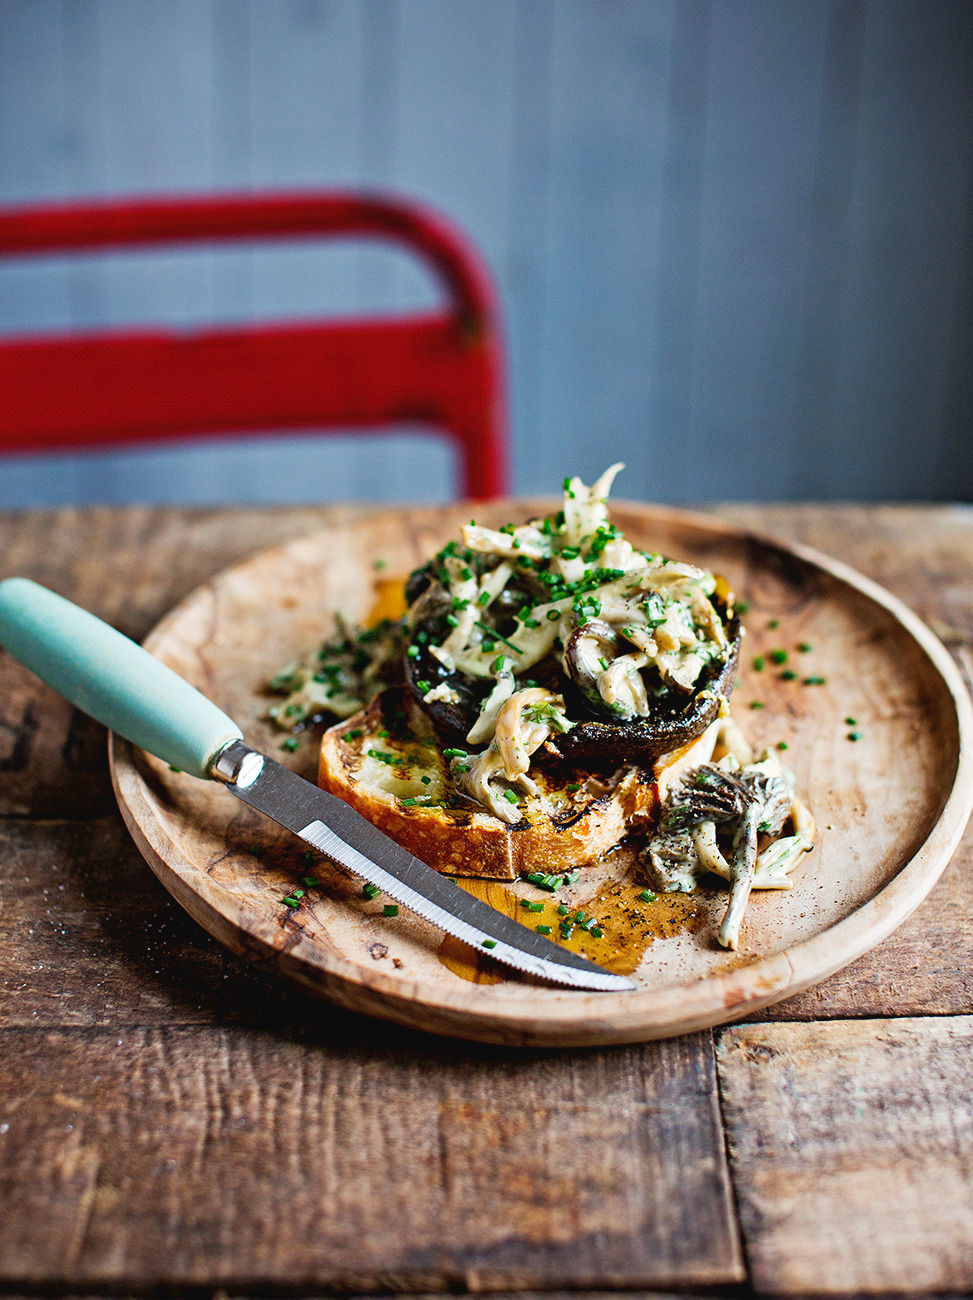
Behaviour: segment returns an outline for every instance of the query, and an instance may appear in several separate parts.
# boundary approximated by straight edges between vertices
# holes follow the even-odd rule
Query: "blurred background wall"
[[[612,458],[628,462],[616,495],[678,502],[718,498],[973,499],[973,190],[973,7],[968,0],[0,0],[0,201],[318,185],[399,190],[428,201],[464,228],[489,264],[503,300],[510,366],[515,491],[551,492],[566,472],[594,475]],[[433,291],[405,260],[373,251],[305,249],[63,259],[0,269],[0,331],[121,322],[237,320],[309,310],[368,309],[430,301]],[[451,494],[452,458],[438,443],[279,437],[238,447],[0,461],[0,507],[72,501],[312,501],[351,497],[439,500]]]

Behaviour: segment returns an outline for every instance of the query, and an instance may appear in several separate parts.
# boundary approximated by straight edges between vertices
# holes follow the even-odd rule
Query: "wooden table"
[[[891,939],[825,984],[735,1026],[669,1041],[601,1050],[521,1051],[439,1040],[339,1011],[272,981],[221,950],[166,895],[131,844],[113,804],[102,732],[0,654],[0,1294],[309,1294],[326,1291],[611,1290],[748,1295],[968,1292],[973,1288],[973,846],[970,832],[930,898]],[[316,529],[337,511],[293,508],[223,512],[136,508],[0,515],[0,577],[20,572],[50,585],[140,638],[169,606],[215,570],[261,547]],[[973,509],[967,507],[729,506],[722,517],[832,552],[889,586],[935,628],[973,679]]]

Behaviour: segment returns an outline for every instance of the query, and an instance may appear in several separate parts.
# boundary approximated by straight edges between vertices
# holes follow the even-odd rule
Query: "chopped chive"
[[[735,611],[739,614],[743,615],[749,612],[749,603],[745,601],[735,601]]]
[[[655,893],[648,890],[643,890],[638,897],[640,901],[651,902],[657,901],[657,896]]]
[[[303,854],[304,860],[309,863],[314,859],[314,851],[310,849],[306,849]]]
[[[546,617],[547,621],[557,621],[561,616],[560,610],[552,609],[547,611]]]
[[[419,691],[424,694],[428,692],[431,688],[431,684],[428,680],[422,679],[416,682],[416,684]]]
[[[443,750],[443,754],[447,759],[458,758],[464,758],[468,757],[468,752],[462,749],[451,747]]]
[[[289,737],[282,742],[281,748],[292,753],[297,750],[299,743],[298,739],[295,737]]]
[[[281,899],[282,904],[292,909],[297,909],[300,905],[300,900],[292,895],[290,895]]]
[[[804,684],[809,686],[816,685],[822,685],[826,683],[826,678],[819,675],[812,675],[804,679]]]
[[[401,805],[405,807],[413,807],[419,802],[418,797],[408,797],[400,800]]]
[[[387,567],[387,560],[383,558],[376,558],[373,562],[373,567],[376,571],[381,570]]]
[[[478,597],[475,604],[480,608],[485,608],[490,602],[490,593],[484,590]]]
[[[482,946],[486,948],[491,949],[496,947],[496,942],[491,939],[484,939],[482,942]]]
[[[575,883],[579,877],[580,873],[578,870],[573,870],[564,877],[564,884],[569,885]]]
[[[427,775],[420,776],[420,780],[422,784],[427,785],[431,784],[431,778]]]
[[[381,891],[378,886],[372,883],[365,883],[362,887],[362,895],[368,899],[371,900],[379,895]]]
[[[802,653],[807,653],[813,650],[813,646],[806,642],[800,642],[798,646],[798,650]]]
[[[567,906],[563,904],[559,904],[557,908],[558,913],[562,916],[567,916],[570,910]]]
[[[317,887],[321,882],[316,877],[308,876],[303,878],[302,884],[309,888]]]
[[[779,648],[770,652],[770,658],[778,665],[785,663],[788,658],[788,654],[786,650]]]
[[[522,653],[521,649],[502,636],[494,629],[477,621],[475,625],[490,636],[494,641],[498,641],[511,649],[518,654]]]
[[[385,904],[383,908],[383,915],[387,917],[397,916],[399,912],[399,908],[397,904],[391,903],[393,904]]]
[[[861,739],[861,732],[853,731],[849,732],[847,738],[851,741],[857,741]]]
[[[769,629],[777,629],[779,626],[779,619],[771,619],[767,625]]]
[[[545,873],[539,872],[532,872],[527,875],[526,878],[530,883],[538,884],[542,880],[546,878]]]
[[[796,672],[790,669],[785,669],[779,675],[781,680],[789,681],[796,680],[798,675]]]
[[[342,739],[349,742],[362,737],[363,733],[363,729],[357,728],[359,729],[353,729],[343,734]]]
[[[591,926],[589,930],[590,935],[595,938],[599,938],[603,937],[603,932],[601,928],[597,926]]]
[[[536,932],[543,935],[550,935],[552,932],[552,926],[545,924],[538,924],[535,928]]]
[[[567,792],[572,793],[578,791],[581,787],[580,782],[573,782],[568,784],[565,788]]]
[[[518,803],[518,796],[512,789],[508,789],[503,792],[503,797],[509,802],[513,804]]]
[[[759,709],[763,709],[765,706],[763,702],[758,700],[751,700],[749,707],[754,710]]]
[[[543,911],[544,905],[542,902],[534,902],[529,900],[523,899],[520,904],[523,909],[530,912],[539,912]]]
[[[788,742],[780,741],[776,743],[776,748],[780,751],[784,751],[788,749]]]
[[[759,672],[763,671],[765,664],[764,656],[755,656],[752,662],[754,670]]]
[[[848,716],[843,720],[847,726],[854,727],[857,725],[856,718]]]

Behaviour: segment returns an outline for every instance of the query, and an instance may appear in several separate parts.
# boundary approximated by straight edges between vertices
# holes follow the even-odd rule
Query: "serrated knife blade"
[[[551,941],[471,895],[409,853],[344,802],[241,741],[231,741],[211,765],[214,776],[245,803],[274,820],[308,844],[451,935],[484,954],[525,973],[574,988],[596,991],[629,991],[634,983]]]

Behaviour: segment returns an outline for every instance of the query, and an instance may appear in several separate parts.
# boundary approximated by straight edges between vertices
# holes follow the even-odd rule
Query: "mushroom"
[[[705,764],[694,770],[672,795],[678,803],[671,804],[663,820],[663,829],[668,830],[692,828],[707,822],[716,824],[739,819],[754,799],[744,781],[712,764]]]
[[[693,889],[695,875],[708,871],[721,875],[730,883],[730,898],[717,937],[722,946],[733,949],[738,947],[741,923],[751,891],[755,888],[789,887],[785,877],[806,843],[798,834],[778,854],[768,856],[765,862],[758,858],[758,839],[761,834],[777,836],[793,810],[792,786],[773,756],[733,773],[716,764],[705,764],[694,770],[672,791],[660,822],[659,831],[640,851],[640,860],[664,891]],[[728,862],[717,841],[717,825],[733,832]],[[761,880],[755,879],[759,861],[762,869]]]
[[[570,726],[563,714],[564,699],[542,688],[528,688],[515,693],[501,707],[497,716],[494,743],[502,756],[505,775],[511,781],[527,772],[531,755],[540,747],[552,732]]]
[[[648,693],[649,714],[622,721],[613,716],[611,721],[605,721],[604,702],[599,718],[579,720],[567,734],[551,736],[547,746],[569,761],[580,759],[617,759],[622,755],[631,760],[648,762],[691,743],[719,716],[721,705],[731,695],[737,672],[741,632],[738,620],[730,619],[727,626],[727,645],[723,654],[704,669],[693,690],[688,695],[669,690]],[[578,719],[579,713],[569,708],[569,715]]]
[[[612,661],[602,675],[599,686],[602,697],[614,715],[620,720],[629,721],[637,717],[647,717],[651,711],[645,684],[640,671],[648,663],[646,655],[629,654],[621,656]]]
[[[696,876],[701,864],[692,835],[687,830],[655,835],[640,852],[640,861],[648,869],[652,883],[665,892],[694,892]]]
[[[733,842],[733,858],[730,865],[731,889],[729,903],[718,933],[718,940],[722,946],[735,950],[738,946],[740,926],[753,885],[757,858],[758,833],[778,834],[790,812],[792,796],[788,783],[780,773],[773,771],[770,763],[752,765],[741,773],[740,779],[749,797],[749,803],[738,826]]]
[[[601,677],[615,657],[618,649],[618,635],[607,623],[600,620],[591,620],[578,627],[569,638],[564,653],[564,665],[568,675],[581,694],[586,703],[596,714],[611,718],[614,713],[604,699],[599,687]]]

